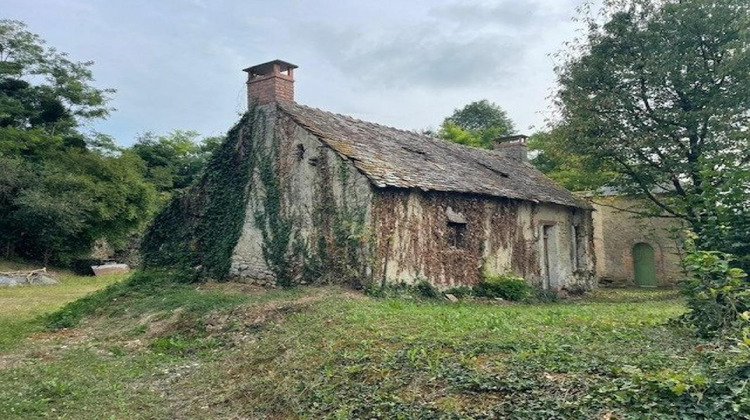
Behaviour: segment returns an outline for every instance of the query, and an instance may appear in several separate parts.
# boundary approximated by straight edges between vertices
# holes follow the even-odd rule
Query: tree
[[[147,178],[159,191],[168,197],[174,190],[184,189],[192,183],[205,166],[210,155],[224,139],[224,137],[206,137],[199,141],[199,134],[194,131],[175,130],[165,135],[156,135],[150,132],[141,135],[132,147],[132,151],[136,154],[145,162],[147,169]]]
[[[615,174],[609,184],[623,192],[640,194],[648,198],[648,206],[640,210],[644,215],[655,215],[683,220],[698,236],[697,245],[746,256],[750,250],[747,207],[750,184],[748,176],[750,125],[750,4],[745,0],[608,1],[605,9],[606,23],[600,25],[594,18],[587,19],[588,31],[583,41],[565,54],[563,64],[557,68],[559,86],[556,102],[567,135],[559,138],[557,148],[602,164]],[[733,240],[719,233],[736,231]]]
[[[93,76],[90,68],[94,62],[74,62],[68,59],[67,55],[45,45],[39,36],[28,31],[25,24],[18,21],[3,19],[0,23],[0,127],[12,127],[22,129],[40,128],[49,134],[68,134],[75,129],[82,120],[107,117],[111,109],[106,106],[108,95],[115,91],[111,89],[98,89],[92,86]]]
[[[77,255],[87,253],[96,239],[104,238],[114,245],[122,243],[130,232],[141,227],[153,212],[155,193],[153,187],[144,181],[145,164],[133,152],[120,150],[109,137],[99,134],[89,137],[79,132],[79,125],[86,120],[105,117],[111,109],[107,107],[107,95],[114,91],[92,87],[91,62],[78,63],[70,61],[65,54],[46,46],[43,40],[28,31],[23,23],[0,19],[0,235],[6,255],[15,253],[47,262],[66,262]]]
[[[480,100],[469,104],[460,109],[456,109],[453,114],[445,119],[438,133],[441,138],[457,143],[475,147],[491,148],[494,140],[514,133],[515,129],[513,123],[504,110],[497,105],[486,100]]]
[[[542,131],[535,133],[529,137],[528,144],[530,151],[535,151],[530,161],[534,166],[564,187],[572,191],[594,191],[610,182],[617,175],[606,166],[604,161],[593,159],[589,156],[574,154],[565,146],[565,139],[566,133],[563,126],[547,131]]]

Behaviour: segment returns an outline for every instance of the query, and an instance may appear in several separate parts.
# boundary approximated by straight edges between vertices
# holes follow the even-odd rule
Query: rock
[[[39,273],[36,273],[28,278],[27,283],[37,285],[51,285],[59,283],[57,280],[47,275]]]
[[[458,302],[459,300],[455,295],[451,294],[445,294],[446,299],[447,299],[452,302]]]
[[[7,286],[16,286],[25,282],[24,278],[13,276],[4,275],[0,276],[0,285]]]
[[[127,273],[131,270],[127,264],[106,264],[104,265],[100,265],[91,267],[96,277],[97,276],[113,274],[118,274]]]
[[[31,285],[49,285],[58,284],[57,280],[43,272],[38,273],[24,274],[6,274],[0,275],[0,286],[6,286],[10,287],[14,286]]]

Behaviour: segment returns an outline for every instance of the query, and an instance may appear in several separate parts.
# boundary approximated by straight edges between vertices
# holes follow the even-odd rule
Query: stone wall
[[[617,196],[609,196],[595,199],[594,226],[595,249],[597,260],[597,273],[601,283],[616,285],[634,285],[635,280],[633,254],[633,247],[639,243],[647,243],[653,247],[657,282],[661,285],[672,285],[683,276],[680,265],[680,242],[673,231],[681,226],[679,222],[669,218],[643,218],[625,210],[639,208],[639,199]]]
[[[275,127],[266,134],[264,143],[260,148],[273,156],[275,175],[278,179],[281,198],[282,213],[292,224],[292,234],[289,262],[294,276],[301,280],[306,265],[335,255],[337,245],[334,231],[347,228],[351,236],[370,225],[371,186],[369,182],[359,171],[324,144],[316,137],[284,116],[280,117],[268,106],[266,127]],[[268,192],[256,167],[250,187],[251,193],[242,234],[234,251],[230,273],[233,278],[261,284],[274,284],[275,278],[263,255],[264,238],[256,216],[262,211]],[[349,273],[364,277],[369,276],[366,255],[360,255],[361,265],[358,273]],[[360,253],[364,254],[367,243],[363,238]],[[320,255],[324,250],[332,255]]]
[[[483,273],[492,274],[512,273],[524,277],[536,286],[557,290],[576,287],[592,289],[594,276],[593,234],[590,212],[561,206],[463,194],[386,189],[376,191],[373,209],[373,218],[377,248],[376,264],[373,278],[378,281],[400,281],[411,283],[424,279],[441,288],[476,284],[482,277]],[[547,277],[547,265],[542,262],[543,248],[542,229],[544,225],[553,227],[549,241],[550,273]],[[456,224],[451,222],[448,213],[458,213],[466,222],[462,229],[463,242],[456,244],[454,240]],[[573,225],[580,228],[579,257],[574,254]]]
[[[253,147],[253,175],[249,186],[250,194],[243,230],[232,257],[230,276],[245,281],[269,285],[277,282],[279,266],[286,270],[283,274],[301,282],[309,280],[339,282],[353,279],[360,284],[371,282],[414,282],[428,280],[440,288],[476,284],[484,274],[515,273],[537,286],[555,290],[574,287],[592,288],[594,262],[591,217],[589,211],[560,206],[476,195],[387,188],[377,188],[347,160],[322,143],[317,137],[269,106],[264,108],[268,119],[264,125],[268,130]],[[269,234],[283,230],[290,225],[288,246],[272,255],[276,261],[269,261]],[[279,220],[272,228],[264,217],[271,194],[278,194]],[[545,230],[548,235],[547,245],[549,261],[544,260],[545,243],[543,237]],[[578,245],[574,237],[574,225],[579,231]]]

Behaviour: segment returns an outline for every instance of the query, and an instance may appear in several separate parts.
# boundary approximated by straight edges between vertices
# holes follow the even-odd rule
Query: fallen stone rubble
[[[32,285],[48,285],[57,284],[58,282],[55,278],[51,277],[45,268],[29,271],[0,272],[0,287],[6,286],[11,287],[11,286]]]

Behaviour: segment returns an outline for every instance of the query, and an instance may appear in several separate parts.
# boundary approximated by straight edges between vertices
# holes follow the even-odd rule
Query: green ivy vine
[[[250,176],[256,163],[254,145],[257,138],[263,136],[264,126],[261,113],[251,108],[229,132],[225,141],[212,156],[197,182],[183,194],[174,198],[155,218],[145,233],[141,248],[144,268],[169,268],[185,274],[179,278],[189,281],[197,281],[207,279],[226,280],[229,274],[232,253],[242,232],[249,195]]]
[[[182,195],[174,198],[154,220],[145,235],[141,248],[144,268],[167,268],[179,271],[184,281],[226,280],[230,273],[232,255],[241,235],[249,202],[254,201],[252,219],[261,234],[263,259],[280,287],[291,287],[299,281],[345,283],[359,286],[363,283],[367,265],[368,235],[365,206],[351,206],[348,200],[335,200],[333,184],[338,182],[342,189],[342,197],[350,197],[348,164],[339,158],[330,163],[326,153],[321,156],[317,169],[319,175],[313,212],[314,236],[304,239],[300,234],[302,220],[284,200],[288,193],[285,181],[288,174],[281,173],[281,142],[292,140],[274,132],[274,139],[267,146],[268,122],[264,113],[254,109],[246,113],[227,135],[227,139],[213,155],[200,179]]]

